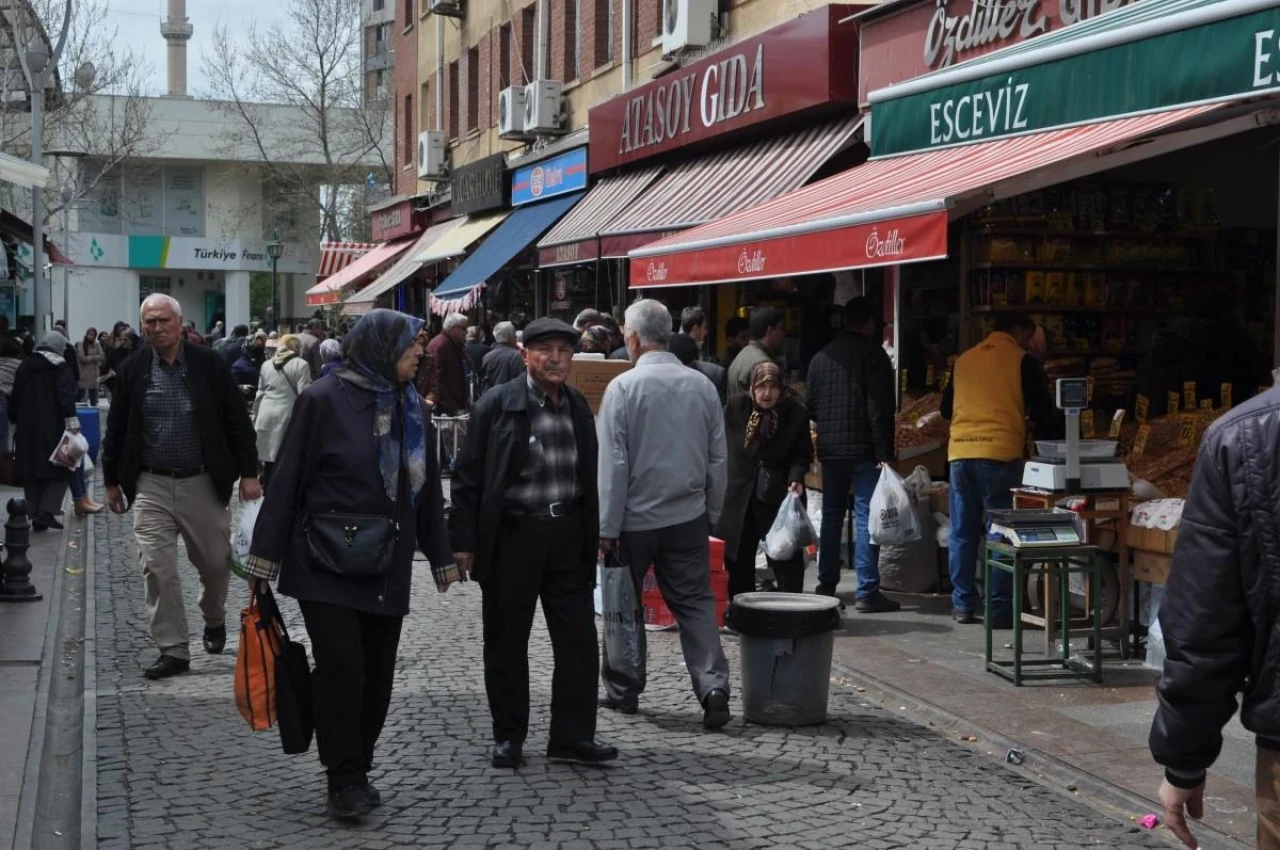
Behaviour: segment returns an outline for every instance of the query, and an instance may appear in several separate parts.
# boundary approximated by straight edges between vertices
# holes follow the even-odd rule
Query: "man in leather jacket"
[[[1280,390],[1273,389],[1232,410],[1211,426],[1201,445],[1159,616],[1168,656],[1157,689],[1159,703],[1148,741],[1155,760],[1166,768],[1166,777],[1160,791],[1167,826],[1190,848],[1198,846],[1185,817],[1202,818],[1206,770],[1216,761],[1223,744],[1222,730],[1236,710],[1238,694],[1242,698],[1241,721],[1258,739],[1258,848],[1280,848],[1280,660],[1280,640],[1273,640],[1280,625],[1276,588],[1280,586],[1280,467],[1276,459],[1280,436]]]

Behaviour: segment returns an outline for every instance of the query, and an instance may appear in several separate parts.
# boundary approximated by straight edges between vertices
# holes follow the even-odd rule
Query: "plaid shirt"
[[[516,480],[505,492],[504,499],[508,506],[531,514],[546,515],[553,503],[573,500],[581,495],[577,474],[577,449],[571,412],[563,395],[558,406],[528,377],[528,409],[530,420],[530,437],[524,466]]]
[[[161,469],[187,469],[203,466],[203,453],[195,423],[192,393],[187,379],[188,371],[184,353],[180,346],[178,357],[170,366],[157,353],[153,359],[153,365],[143,401],[143,441],[142,466]]]

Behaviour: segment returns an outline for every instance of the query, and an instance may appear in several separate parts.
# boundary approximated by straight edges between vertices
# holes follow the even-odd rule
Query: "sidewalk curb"
[[[1002,765],[1062,795],[1081,798],[1094,808],[1115,819],[1121,824],[1137,828],[1130,818],[1159,809],[1159,804],[1019,741],[975,724],[970,720],[888,683],[833,659],[831,680],[833,684],[887,710],[936,728],[962,731],[977,738],[973,746],[976,750],[986,750]],[[1251,846],[1201,823],[1193,826],[1204,847],[1216,850],[1253,850]],[[1024,754],[1022,765],[1008,764],[1000,754],[1016,748]],[[1166,830],[1160,829],[1153,834],[1181,847]]]
[[[88,518],[83,542],[85,563],[84,573],[85,585],[82,686],[84,703],[83,707],[80,827],[79,846],[82,850],[97,850],[97,793],[96,658],[96,534],[97,514]]]
[[[33,709],[30,741],[24,766],[22,789],[18,808],[13,847],[17,850],[29,850],[32,845],[37,814],[37,802],[46,738],[50,690],[55,665],[49,662],[51,657],[56,658],[58,629],[65,603],[66,561],[72,526],[71,522],[59,533],[60,543],[54,567],[52,584],[48,590],[50,606],[37,681],[36,701]]]

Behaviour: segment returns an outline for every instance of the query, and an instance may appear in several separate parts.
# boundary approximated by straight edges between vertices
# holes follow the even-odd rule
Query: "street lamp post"
[[[277,277],[278,260],[283,256],[283,244],[279,237],[277,228],[273,228],[272,240],[267,243],[266,248],[271,264],[271,274],[270,307],[272,319],[273,330],[278,330]]]
[[[43,115],[46,74],[50,61],[50,49],[39,36],[35,35],[31,44],[26,48],[25,57],[30,78],[31,120],[31,160],[38,165],[43,165]],[[37,337],[44,332],[49,310],[49,294],[44,291],[43,189],[38,186],[32,186],[32,214],[33,250],[32,273],[33,306]]]

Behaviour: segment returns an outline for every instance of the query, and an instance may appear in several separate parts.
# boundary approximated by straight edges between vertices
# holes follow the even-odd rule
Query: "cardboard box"
[[[1160,585],[1166,584],[1172,559],[1172,555],[1140,550],[1133,550],[1133,578],[1138,581],[1144,581]]]
[[[571,371],[566,383],[578,390],[583,394],[593,414],[598,413],[605,390],[614,377],[632,368],[629,361],[586,358],[574,356]]]
[[[1167,531],[1129,526],[1127,541],[1129,548],[1168,555],[1173,553],[1178,534],[1177,530]]]

